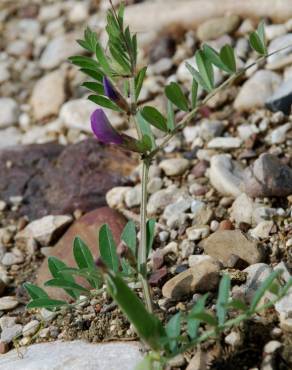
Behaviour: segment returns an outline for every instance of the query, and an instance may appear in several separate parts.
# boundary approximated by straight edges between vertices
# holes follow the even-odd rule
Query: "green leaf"
[[[79,293],[83,293],[81,292],[87,293],[89,292],[88,289],[87,289],[80,285],[74,282],[69,281],[61,278],[54,278],[56,279],[52,279],[44,283],[46,284],[43,285],[50,287],[56,287],[65,289],[69,289],[73,291],[75,291]]]
[[[188,103],[188,102],[185,96],[182,91],[181,87],[176,83],[175,82],[171,82],[170,85],[166,86],[165,90],[165,94],[170,101],[180,109],[187,112],[189,110]]]
[[[175,339],[180,335],[181,327],[181,313],[179,312],[173,316],[168,322],[165,327],[165,328],[167,335],[170,339]]]
[[[167,126],[169,130],[169,131],[173,131],[175,127],[175,118],[173,106],[171,101],[169,100],[167,100]]]
[[[45,298],[49,298],[48,294],[41,288],[33,284],[29,283],[24,283],[23,285],[26,290],[32,299]]]
[[[150,106],[144,106],[140,112],[144,119],[152,125],[162,131],[166,132],[168,131],[167,126],[167,121],[165,117],[155,108]]]
[[[192,84],[191,95],[191,99],[192,109],[196,108],[197,102],[198,85],[197,81],[193,78]]]
[[[228,307],[231,307],[237,310],[239,310],[244,311],[244,312],[248,310],[248,307],[246,303],[241,300],[237,299],[233,299],[229,302],[228,303]]]
[[[83,86],[92,91],[98,94],[99,95],[104,95],[104,88],[102,84],[101,83],[93,82],[87,81],[89,82],[85,82],[80,86]]]
[[[26,305],[27,309],[39,308],[54,309],[59,308],[63,306],[67,306],[68,304],[68,303],[64,301],[47,298],[39,298],[33,300]]]
[[[141,144],[144,152],[145,151],[151,151],[152,147],[152,140],[150,136],[144,134],[142,137]]]
[[[250,312],[254,312],[256,310],[257,306],[264,295],[270,288],[274,282],[274,281],[282,272],[283,271],[279,269],[271,273],[268,278],[264,280],[264,281],[255,293],[250,306],[249,310]]]
[[[165,330],[169,339],[170,339],[169,342],[170,349],[172,352],[176,349],[177,345],[177,338],[179,337],[181,329],[181,313],[179,312],[173,316],[166,325]]]
[[[89,100],[97,104],[102,107],[103,107],[116,111],[121,112],[121,110],[114,102],[107,98],[103,96],[97,95],[92,95],[88,96],[88,98]]]
[[[120,276],[113,273],[107,273],[106,277],[108,292],[117,303],[130,322],[131,322],[141,339],[149,345],[152,350],[162,350],[161,339],[167,336],[161,322],[159,321],[157,317],[147,311],[144,304],[137,296],[127,285]]]
[[[229,70],[229,72],[233,72],[232,73],[236,72],[236,62],[233,48],[229,45],[227,44],[223,46],[220,51],[220,57],[223,63],[226,65]]]
[[[198,50],[195,54],[195,56],[199,73],[201,77],[205,83],[208,92],[212,91],[212,90],[214,86],[214,76],[213,67],[212,65],[202,50]]]
[[[147,256],[148,256],[152,248],[153,243],[155,234],[155,226],[156,222],[155,219],[149,219],[148,221],[147,219],[146,230],[147,248]]]
[[[205,295],[198,299],[198,300],[192,309],[187,318],[187,331],[189,336],[193,339],[197,337],[198,331],[200,324],[200,320],[193,317],[195,315],[204,311],[207,298],[208,298],[208,294],[205,294]]]
[[[136,100],[138,100],[145,77],[146,76],[147,66],[145,66],[140,70],[135,78],[135,90]]]
[[[230,70],[224,63],[221,59],[221,58],[218,52],[207,44],[204,44],[203,46],[203,50],[206,57],[212,64],[216,66],[220,69],[226,71],[224,72],[230,73]]]
[[[266,45],[265,30],[265,24],[263,20],[259,23],[257,30],[257,33],[261,41],[261,42],[264,47],[266,50]],[[268,52],[265,50],[265,54],[266,53]]]
[[[201,76],[199,72],[187,62],[186,61],[186,66],[189,71],[192,75],[196,82],[204,89],[209,92],[211,91],[208,86],[205,82],[203,78]]]
[[[90,250],[86,244],[78,237],[77,236],[74,240],[73,245],[73,252],[74,258],[78,267],[81,269],[97,270],[96,268],[94,259]],[[88,278],[87,280],[91,286],[95,288],[99,288],[101,284],[101,283],[100,279],[92,278],[94,279]]]
[[[121,239],[128,247],[132,252],[135,257],[136,255],[137,249],[136,251],[137,245],[137,237],[135,224],[133,221],[129,221],[126,225],[121,235]]]
[[[211,315],[205,312],[201,312],[199,313],[193,314],[192,317],[208,324],[212,326],[217,326],[217,320]]]
[[[139,362],[137,366],[136,365],[135,370],[154,370],[153,368],[153,364],[151,359],[149,355],[146,355],[143,359],[143,360]]]
[[[216,310],[218,321],[218,323],[221,327],[224,323],[226,318],[227,310],[227,306],[230,293],[230,284],[231,284],[229,275],[225,274],[224,274],[220,281],[219,288],[218,296],[216,306]]]
[[[142,116],[140,111],[139,110],[136,116],[136,119],[140,128],[141,131],[143,135],[146,135],[150,137],[151,139],[152,144],[152,148],[150,149],[154,149],[156,145],[155,144],[155,139],[153,134],[151,130],[151,127],[147,121]]]
[[[101,71],[100,70],[100,66],[96,61],[89,57],[85,56],[73,56],[68,58],[71,63],[82,68]]]
[[[96,32],[94,32],[88,27],[87,27],[84,33],[84,37],[85,41],[88,46],[90,51],[93,52],[95,52],[95,48],[97,41],[97,36]]]
[[[103,74],[102,72],[98,70],[94,70],[86,68],[81,68],[80,71],[85,74],[89,76],[95,80],[96,80],[102,83],[103,79]]]
[[[129,74],[131,71],[131,67],[128,61],[127,60],[119,50],[112,44],[111,44],[109,48],[110,48],[110,51],[113,58],[118,64],[122,69],[124,73]]]
[[[67,267],[67,265],[62,261],[55,257],[49,257],[48,260],[48,266],[51,273],[54,278],[62,278],[70,282],[75,282],[74,278],[70,274],[60,271],[63,269]],[[76,298],[78,297],[75,292],[69,289],[65,289],[66,293],[70,295],[71,297]]]
[[[114,270],[112,271],[117,272],[119,267],[119,263],[118,256],[116,250],[116,245],[114,241],[112,233],[108,225],[106,224],[105,224],[101,226],[99,233],[99,247],[100,255],[103,261],[109,269]]]
[[[256,32],[252,32],[249,37],[249,40],[251,47],[261,55],[266,55],[266,49],[261,40],[259,36]]]
[[[110,65],[108,61],[108,57],[105,54],[99,42],[97,42],[96,45],[95,54],[96,52],[96,57],[97,59],[104,71],[106,75],[111,75],[112,71]]]

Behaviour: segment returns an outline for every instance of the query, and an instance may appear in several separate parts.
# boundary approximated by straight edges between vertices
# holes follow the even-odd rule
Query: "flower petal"
[[[106,96],[113,101],[115,101],[119,100],[119,97],[116,91],[109,80],[105,75],[103,78],[103,85],[105,93]]]
[[[107,144],[111,144],[110,143],[119,145],[123,144],[123,139],[121,135],[112,127],[107,117],[102,109],[97,109],[92,113],[91,118],[91,124],[92,130],[96,137],[102,142]]]

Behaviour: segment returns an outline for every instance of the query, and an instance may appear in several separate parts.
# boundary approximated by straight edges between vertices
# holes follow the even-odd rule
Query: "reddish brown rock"
[[[69,267],[76,267],[72,251],[72,246],[74,238],[78,236],[86,243],[91,250],[91,251],[95,259],[99,256],[98,252],[99,248],[98,243],[98,232],[100,227],[104,224],[108,224],[113,234],[116,243],[118,244],[120,240],[120,235],[126,223],[125,218],[118,212],[107,207],[99,208],[86,214],[74,223],[67,231],[54,247],[51,255],[60,259],[66,263]],[[37,272],[37,285],[43,286],[43,283],[51,278],[48,268],[47,257]],[[50,288],[45,288],[53,298],[68,299],[68,295],[61,289]]]
[[[130,157],[129,153],[123,152],[114,147],[102,145],[95,139],[88,139],[76,144],[65,146],[54,143],[39,144],[16,146],[0,150],[0,198],[9,204],[11,196],[22,196],[23,200],[16,216],[26,215],[32,220],[50,214],[68,214],[77,209],[87,212],[98,207],[106,205],[105,198],[106,192],[113,187],[125,184],[125,178],[131,171],[136,164],[135,160]]]

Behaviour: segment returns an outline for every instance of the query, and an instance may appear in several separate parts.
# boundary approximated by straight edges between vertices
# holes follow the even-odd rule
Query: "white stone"
[[[1,333],[1,341],[4,343],[9,343],[18,337],[22,332],[22,325],[18,324],[15,324],[15,325],[3,329]]]
[[[73,3],[68,15],[68,18],[70,22],[75,23],[85,22],[88,16],[89,7],[89,3],[87,2],[76,2],[74,3]]]
[[[209,172],[209,175],[212,186],[220,193],[224,195],[237,197],[242,193],[241,189],[242,175],[242,171],[237,163],[231,160],[230,156],[223,154],[212,156],[211,160],[211,164]]]
[[[16,145],[19,143],[20,143],[21,139],[22,136],[20,131],[15,127],[8,127],[8,128],[0,130],[0,149],[11,146]],[[1,112],[0,114],[1,116]]]
[[[274,225],[274,222],[272,221],[262,221],[253,229],[250,230],[250,235],[255,238],[258,239],[264,239],[268,238],[272,229]]]
[[[141,202],[141,185],[139,185],[137,186],[132,188],[127,191],[125,195],[125,202],[127,206],[127,207],[131,208],[132,207],[139,206]]]
[[[5,296],[0,298],[0,310],[7,311],[5,310],[10,310],[14,308],[18,305],[18,301],[17,301],[16,297],[10,296]]]
[[[53,115],[58,115],[59,110],[65,99],[65,94],[64,87],[65,77],[63,71],[57,70],[46,75],[36,82],[35,86],[34,86],[30,102],[32,106],[34,116],[37,120],[42,119],[48,116]]]
[[[292,129],[292,123],[289,122],[285,124],[278,127],[268,134],[267,138],[266,138],[269,143],[270,141],[270,144],[279,144],[284,143],[287,137],[287,132]]]
[[[276,90],[279,86],[281,82],[281,77],[274,72],[265,70],[260,70],[255,73],[252,77],[245,82],[241,88],[239,93],[236,98],[234,102],[234,109],[241,111],[249,111],[256,108],[260,108],[264,107],[266,101]]]
[[[147,191],[148,189],[149,194],[152,194],[156,192],[162,188],[163,184],[163,182],[161,178],[159,177],[155,177],[150,179],[147,186]]]
[[[268,52],[269,54],[286,47],[286,49],[276,53],[268,57],[267,62],[266,68],[270,69],[275,70],[285,67],[287,65],[291,64],[292,60],[292,54],[291,56],[292,47],[287,47],[292,44],[292,33],[288,33],[278,37],[272,40],[268,47]]]
[[[22,332],[23,336],[30,336],[35,334],[39,328],[40,324],[41,323],[37,320],[33,320],[24,325]]]
[[[17,123],[17,122],[19,115],[19,108],[17,103],[14,99],[10,98],[2,97],[4,98],[0,98],[0,128],[5,128]]]
[[[60,118],[64,124],[68,128],[72,128],[80,130],[91,133],[90,122],[90,117],[92,113],[97,107],[94,103],[88,100],[84,99],[74,99],[76,100],[71,100],[65,103],[62,107],[60,111]]]
[[[132,190],[132,188],[130,187],[114,187],[106,193],[106,201],[110,208],[120,208],[124,205],[125,197],[125,196],[127,192]]]
[[[270,41],[280,36],[285,34],[287,32],[286,28],[284,24],[273,24],[269,25],[265,25],[265,35],[267,40]]]
[[[190,196],[183,196],[179,198],[175,201],[176,202],[170,204],[165,207],[163,214],[163,218],[167,220],[172,217],[174,216],[178,216],[178,215],[187,211],[191,207],[192,199]]]
[[[208,143],[208,148],[213,149],[235,149],[240,147],[242,143],[242,140],[238,138],[230,137],[217,137],[213,139]]]
[[[9,80],[10,76],[10,73],[8,68],[8,64],[6,63],[4,63],[0,62],[0,84],[8,80]]]
[[[142,359],[142,354],[139,349],[139,344],[136,342],[119,342],[96,344],[87,343],[82,341],[64,342],[56,341],[58,342],[52,342],[36,344],[26,347],[22,350],[21,348],[9,352],[1,356],[0,361],[0,368],[7,370],[79,370],[83,369],[92,370],[115,370],[119,369],[128,370],[134,370],[136,366]],[[21,351],[22,357],[18,356]]]
[[[147,206],[147,211],[149,215],[153,215],[158,213],[165,209],[166,206],[172,203],[173,203],[182,196],[186,195],[187,194],[185,190],[181,189],[178,189],[176,186],[172,185],[166,189],[162,189],[151,195],[149,198]]]
[[[244,193],[243,193],[237,197],[233,203],[232,206],[230,215],[232,220],[235,220],[238,225],[242,222],[252,225],[252,218],[255,207],[253,200]]]
[[[74,33],[69,33],[64,35],[58,36],[49,42],[42,54],[40,60],[40,66],[44,69],[52,69],[59,66],[62,62],[66,60],[71,56],[76,54],[80,54],[81,49],[76,40],[79,36]]]
[[[170,159],[166,159],[161,162],[160,161],[159,167],[164,171],[167,176],[175,176],[182,175],[187,169],[189,165],[189,161],[187,159],[181,158],[174,158]]]
[[[55,233],[59,232],[71,223],[73,219],[72,216],[66,215],[58,215],[56,216],[51,215],[45,216],[43,218],[35,220],[28,224],[24,229],[17,233],[15,239],[18,245],[26,245],[28,240],[34,239],[38,242],[43,246],[47,246],[53,240]]]
[[[206,238],[209,234],[210,233],[210,229],[209,226],[205,225],[195,225],[197,226],[193,226],[186,229],[186,233],[189,240],[194,240],[194,241]]]
[[[199,264],[203,261],[207,260],[211,261],[215,261],[214,260],[211,256],[205,255],[190,255],[188,259],[189,268],[195,266]]]

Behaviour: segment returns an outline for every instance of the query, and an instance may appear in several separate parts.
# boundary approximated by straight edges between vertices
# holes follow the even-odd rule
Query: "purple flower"
[[[140,153],[144,152],[143,148],[140,142],[134,138],[130,136],[123,134],[118,133],[111,125],[107,117],[102,109],[96,109],[91,116],[91,124],[92,130],[95,135],[100,142],[107,144],[115,144],[121,146],[122,148]]]
[[[102,109],[97,109],[92,113],[91,118],[91,124],[92,130],[97,138],[98,138],[98,140],[106,144],[114,144],[121,145],[123,142],[122,136],[112,127],[107,117]]]
[[[119,100],[119,96],[117,91],[114,88],[109,80],[105,75],[103,78],[103,85],[105,93],[105,94],[110,100],[115,101]]]
[[[129,112],[129,107],[126,100],[123,97],[118,91],[112,84],[109,79],[105,76],[103,78],[103,84],[105,95],[106,96],[111,100],[116,103],[119,107],[123,109],[124,111]]]

